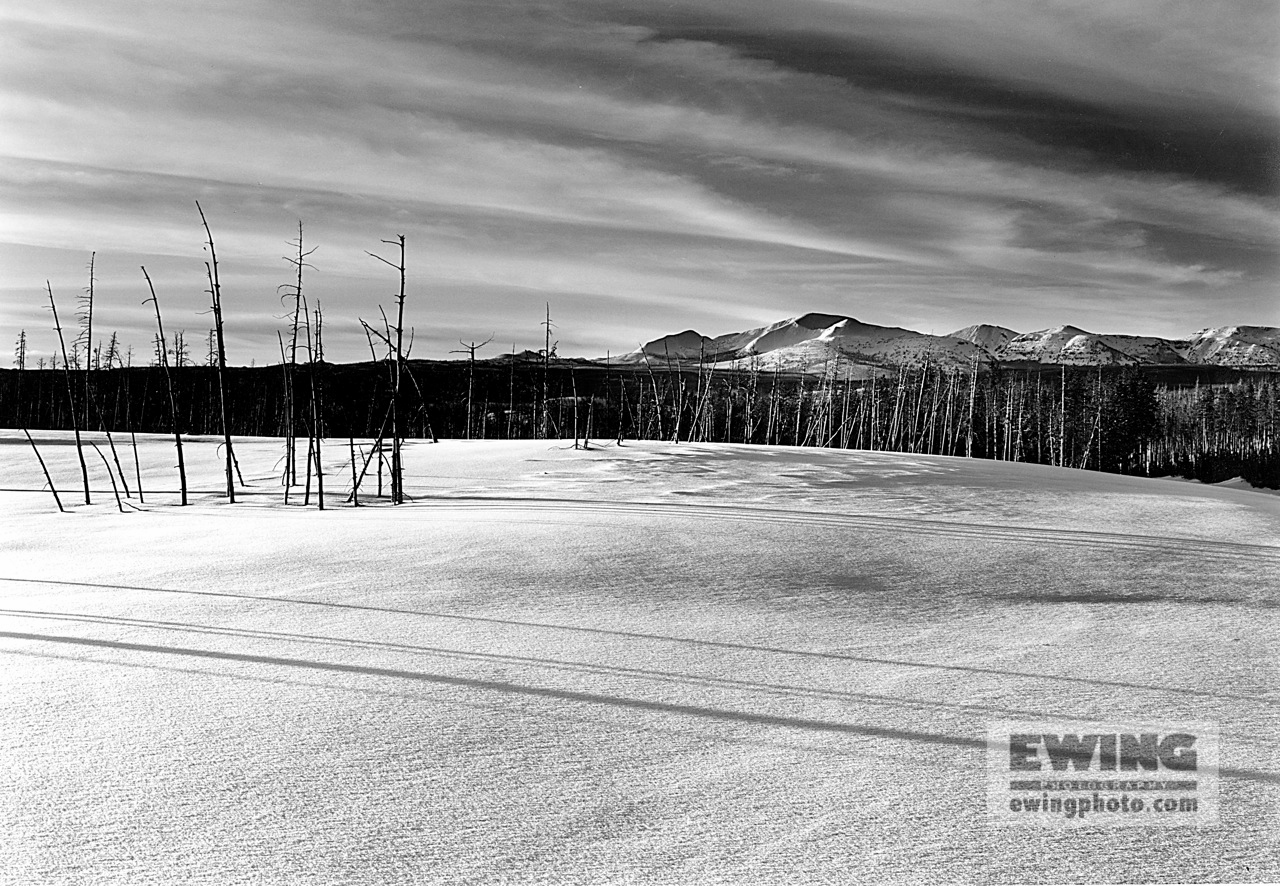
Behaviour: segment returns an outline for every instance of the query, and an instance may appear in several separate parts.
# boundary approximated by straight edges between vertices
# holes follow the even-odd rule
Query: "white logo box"
[[[1218,824],[1219,798],[1220,734],[1216,725],[1200,721],[1126,722],[1002,721],[988,723],[987,748],[988,791],[987,810],[989,823],[1041,827],[1198,827]]]

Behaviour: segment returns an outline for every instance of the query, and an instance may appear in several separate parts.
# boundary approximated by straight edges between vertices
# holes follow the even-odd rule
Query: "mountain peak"
[[[663,336],[643,344],[638,350],[618,358],[624,362],[631,360],[642,362],[648,357],[659,359],[697,360],[705,354],[711,354],[713,340],[690,328],[679,333]]]
[[[1002,350],[1011,341],[1019,335],[1013,330],[1000,326],[988,324],[975,324],[951,333],[948,337],[969,341],[993,356]]]
[[[796,326],[811,330],[824,330],[842,322],[852,321],[855,325],[859,322],[848,316],[811,312],[796,318],[792,321]]]

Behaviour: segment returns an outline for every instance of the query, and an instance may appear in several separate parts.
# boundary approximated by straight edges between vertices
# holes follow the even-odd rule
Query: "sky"
[[[406,324],[414,327],[414,357],[435,358],[492,337],[479,356],[541,346],[548,304],[559,354],[597,356],[690,328],[716,336],[816,310],[940,335],[977,322],[1030,331],[1068,324],[1099,332],[1184,336],[1207,326],[1280,324],[1280,3],[1270,0],[545,0],[112,0],[6,0],[0,11],[0,334],[12,342],[26,329],[30,359],[56,349],[46,283],[69,327],[95,254],[95,340],[115,332],[145,362],[154,336],[142,265],[153,278],[169,332],[183,328],[198,360],[210,325],[200,201],[216,239],[231,364],[276,361],[299,222],[309,256],[303,292],[323,307],[326,359],[357,360],[371,353],[362,325],[393,305],[398,275],[368,252],[396,260],[395,237],[406,236]]]

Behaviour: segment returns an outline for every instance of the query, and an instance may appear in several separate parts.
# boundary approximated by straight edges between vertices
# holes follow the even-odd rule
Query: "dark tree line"
[[[1160,382],[1147,370],[1086,367],[985,368],[907,367],[879,370],[868,378],[854,378],[837,364],[823,375],[802,376],[745,365],[735,372],[674,365],[607,366],[554,358],[443,361],[390,359],[356,364],[296,363],[284,374],[279,367],[227,367],[223,380],[229,434],[286,437],[298,408],[291,392],[308,391],[323,378],[324,410],[314,415],[320,438],[391,438],[387,411],[394,404],[398,438],[652,440],[821,446],[988,458],[1142,475],[1182,475],[1211,481],[1241,475],[1258,485],[1275,485],[1280,456],[1280,374],[1248,373],[1211,384]],[[124,432],[222,434],[221,400],[217,367],[187,366],[167,370],[174,378],[173,406],[162,366],[90,371],[102,428]],[[72,428],[63,372],[27,369],[0,371],[0,422],[9,427]]]

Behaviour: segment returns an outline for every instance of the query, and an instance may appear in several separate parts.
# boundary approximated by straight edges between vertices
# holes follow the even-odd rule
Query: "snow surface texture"
[[[148,501],[141,512],[117,513],[101,463],[91,450],[96,504],[58,515],[23,437],[1,431],[0,611],[0,883],[867,883],[1280,880],[1280,675],[1276,666],[1280,498],[1237,490],[995,462],[855,451],[649,443],[577,451],[556,441],[409,443],[406,507],[341,505],[347,446],[328,446],[330,511],[280,504],[278,441],[240,440],[238,450],[249,493],[234,507],[217,500],[221,471],[214,439],[189,442],[188,467],[201,493],[187,509],[176,507],[172,444],[159,436],[139,440]],[[986,823],[983,741],[989,721],[1209,720],[1223,730],[1222,824],[1204,828],[1007,829]],[[67,504],[78,502],[76,461],[67,433],[37,435]]]

